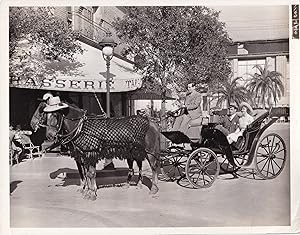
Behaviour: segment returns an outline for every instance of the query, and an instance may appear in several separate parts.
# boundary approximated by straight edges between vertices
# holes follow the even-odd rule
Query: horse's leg
[[[140,160],[136,160],[139,170],[139,174],[137,184],[137,188],[140,189],[142,188],[142,178],[143,180],[142,171],[142,161]]]
[[[85,199],[89,199],[90,193],[91,183],[89,171],[89,165],[84,165],[83,169],[84,173],[84,183],[83,198]]]
[[[89,165],[87,173],[88,191],[86,196],[84,197],[92,200],[96,200],[97,194],[96,175],[96,164],[91,164],[93,165]]]
[[[129,168],[127,180],[126,184],[127,188],[129,188],[131,180],[132,180],[132,178],[134,175],[133,165],[134,161],[133,159],[127,159],[127,163]]]
[[[76,158],[76,163],[78,170],[80,178],[80,187],[77,191],[81,192],[82,193],[83,193],[86,186],[85,173],[85,171],[82,160],[80,159],[82,158],[78,158],[77,160]]]
[[[150,192],[150,194],[155,194],[157,193],[159,189],[157,185],[158,185],[158,172],[160,164],[159,160],[157,159],[155,155],[149,154],[147,154],[147,159],[150,165],[152,172],[152,184]]]

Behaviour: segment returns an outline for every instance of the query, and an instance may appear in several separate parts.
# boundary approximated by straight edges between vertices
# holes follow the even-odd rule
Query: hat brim
[[[240,108],[245,107],[248,109],[248,113],[251,115],[252,115],[254,111],[253,110],[251,106],[247,103],[246,102],[242,102],[240,105]]]
[[[43,111],[46,112],[52,112],[62,109],[69,107],[68,105],[64,103],[59,103],[61,104],[51,105],[53,106],[48,105],[45,107]]]

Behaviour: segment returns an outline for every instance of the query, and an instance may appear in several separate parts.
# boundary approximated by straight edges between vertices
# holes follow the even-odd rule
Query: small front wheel
[[[198,148],[190,154],[186,164],[185,172],[186,170],[186,176],[189,182],[193,187],[198,188],[206,188],[211,186],[216,179],[219,174],[220,170],[220,165],[217,158],[216,154],[211,150],[207,148]]]

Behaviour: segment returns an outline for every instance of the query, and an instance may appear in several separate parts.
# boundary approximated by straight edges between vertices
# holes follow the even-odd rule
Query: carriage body
[[[161,133],[174,143],[191,143],[192,150],[186,150],[178,148],[174,151],[167,150],[163,153],[162,172],[167,172],[166,176],[174,180],[186,177],[194,187],[198,188],[211,186],[221,171],[234,174],[241,168],[252,169],[258,177],[265,179],[271,179],[277,177],[282,171],[284,167],[286,159],[286,147],[282,138],[277,133],[271,133],[264,135],[265,130],[278,120],[281,117],[289,117],[289,107],[276,107],[264,112],[256,117],[254,121],[248,126],[244,132],[242,137],[239,137],[238,142],[230,145],[227,140],[226,136],[217,128],[218,122],[211,122],[202,126],[201,133],[201,138],[195,141],[190,139],[181,132],[163,132]],[[165,166],[169,166],[168,170],[163,169]],[[217,112],[213,114],[221,114]]]

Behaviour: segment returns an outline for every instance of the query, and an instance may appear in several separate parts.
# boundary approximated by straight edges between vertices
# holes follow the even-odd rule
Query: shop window
[[[252,77],[248,74],[252,74],[259,73],[258,69],[256,68],[254,68],[254,66],[259,65],[261,65],[263,69],[265,65],[265,59],[258,59],[256,60],[244,60],[238,61],[238,77],[242,77],[243,78],[243,82],[247,82]]]

